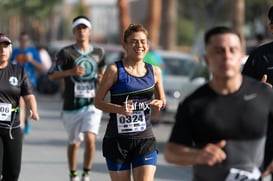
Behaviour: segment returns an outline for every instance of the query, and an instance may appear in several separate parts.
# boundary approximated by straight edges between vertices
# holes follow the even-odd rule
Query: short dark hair
[[[19,36],[19,39],[20,41],[24,39],[24,40],[29,41],[31,40],[31,38],[28,32],[24,31],[22,31]]]
[[[20,37],[25,36],[29,36],[29,34],[25,31],[20,32],[20,36],[19,34]]]
[[[87,20],[90,21],[89,18],[88,18],[85,16],[81,15],[76,17],[71,21],[74,22],[77,20],[82,18]]]
[[[238,36],[241,42],[241,37],[239,33],[233,29],[225,26],[217,26],[215,27],[214,27],[210,29],[206,32],[204,38],[205,44],[206,46],[209,42],[212,36],[222,34],[230,33],[234,34]]]

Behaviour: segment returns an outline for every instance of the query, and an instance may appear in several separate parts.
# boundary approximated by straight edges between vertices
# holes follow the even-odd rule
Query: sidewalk
[[[68,170],[66,154],[66,143],[67,145],[66,134],[60,119],[60,112],[62,105],[62,100],[59,95],[53,96],[44,96],[38,95],[37,97],[39,112],[41,118],[39,122],[31,121],[31,132],[29,135],[25,135],[23,149],[22,167],[19,181],[68,181]],[[189,168],[179,168],[175,166],[167,164],[164,159],[162,153],[167,139],[168,139],[172,124],[161,124],[154,127],[154,132],[157,138],[159,151],[158,160],[157,173],[156,171],[155,181],[190,181],[191,169]],[[91,177],[95,181],[106,181],[110,180],[104,159],[102,155],[102,139],[106,126],[107,120],[102,120],[101,126],[97,141],[97,146]],[[78,169],[82,170],[83,144],[79,154],[79,162]]]

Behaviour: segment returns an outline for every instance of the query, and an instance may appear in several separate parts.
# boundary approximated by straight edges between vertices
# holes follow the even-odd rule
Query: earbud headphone
[[[10,55],[12,55],[12,44],[9,44],[10,51]]]

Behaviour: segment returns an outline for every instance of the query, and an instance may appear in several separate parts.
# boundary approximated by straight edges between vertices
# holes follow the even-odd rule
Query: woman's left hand
[[[155,108],[157,108],[155,109],[159,111],[163,109],[164,109],[165,105],[164,101],[157,99],[155,99],[151,101],[150,104],[152,106]]]
[[[37,112],[33,112],[31,109],[29,112],[29,117],[34,120],[37,121],[39,120],[39,114]]]

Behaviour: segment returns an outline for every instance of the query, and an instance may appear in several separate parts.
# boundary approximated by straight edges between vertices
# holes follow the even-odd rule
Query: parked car
[[[167,51],[159,50],[158,52],[161,56],[163,58],[165,71],[165,76],[163,79],[163,81],[166,97],[167,102],[165,110],[164,110],[160,121],[174,121],[174,117],[178,106],[181,101],[188,95],[198,87],[204,83],[206,78],[201,74],[197,75],[197,70],[200,71],[200,66],[203,67],[203,65],[196,63],[193,56],[191,54],[182,52],[174,51]]]

